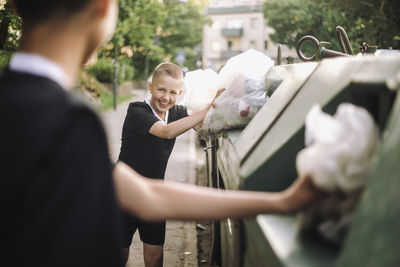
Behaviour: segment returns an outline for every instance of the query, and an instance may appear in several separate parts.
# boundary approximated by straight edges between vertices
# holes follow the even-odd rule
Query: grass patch
[[[113,93],[111,92],[105,91],[101,91],[100,94],[101,104],[97,105],[96,106],[97,110],[101,111],[100,112],[108,110],[113,108],[114,98]],[[135,96],[131,95],[126,95],[124,96],[117,96],[117,106],[121,103],[126,101]]]
[[[77,86],[75,87],[75,91],[82,96],[91,103],[96,110],[100,112],[108,110],[113,108],[113,95],[112,88],[108,88],[109,86],[101,83],[93,76],[89,73],[83,69],[81,69]],[[121,95],[117,95],[117,107],[121,103],[130,99],[135,96],[131,94],[123,94]]]

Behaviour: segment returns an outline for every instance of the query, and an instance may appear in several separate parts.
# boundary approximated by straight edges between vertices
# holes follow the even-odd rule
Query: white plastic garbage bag
[[[379,143],[378,132],[371,115],[363,108],[347,103],[339,105],[336,115],[332,116],[322,112],[319,105],[313,106],[306,117],[306,148],[298,153],[296,161],[297,169],[299,176],[308,174],[312,177],[315,184],[324,190],[332,192],[338,190],[347,193],[354,191],[361,188],[365,185],[367,176],[376,152]]]
[[[306,148],[298,153],[296,163],[299,176],[310,174],[315,185],[331,193],[326,198],[299,214],[300,229],[308,231],[315,231],[325,240],[336,247],[342,245],[352,221],[353,213],[364,188],[369,171],[374,160],[379,141],[378,132],[371,115],[363,108],[346,103],[340,105],[335,115],[331,116],[321,111],[320,105],[313,106],[306,117]]]
[[[180,104],[186,106],[189,115],[194,113],[206,107],[211,103],[215,96],[217,92],[221,87],[222,81],[220,77],[217,73],[210,69],[198,69],[198,70],[187,72],[184,78],[183,82],[184,86],[184,90]]]
[[[260,82],[264,82],[265,76],[272,66],[274,66],[274,61],[270,58],[264,54],[254,49],[250,49],[242,53],[227,60],[227,61],[219,73],[223,81],[223,88],[228,88],[234,79],[239,75],[243,75],[248,79],[255,80]]]
[[[259,109],[263,106],[267,99],[265,88],[264,84],[256,81],[247,79],[242,75],[238,75],[232,82],[232,83],[220,97],[215,100],[213,107],[206,116],[202,125],[202,129],[208,129],[212,133],[216,133],[223,129],[229,129],[246,125],[254,116]]]
[[[230,129],[247,125],[249,121],[253,118],[257,111],[264,105],[268,98],[265,85],[265,75],[274,64],[270,58],[260,52],[251,49],[228,60],[224,67],[220,70],[220,76],[223,81],[223,88],[227,88],[216,100],[213,106],[205,117],[200,130],[200,136],[203,137],[219,133],[224,129]]]

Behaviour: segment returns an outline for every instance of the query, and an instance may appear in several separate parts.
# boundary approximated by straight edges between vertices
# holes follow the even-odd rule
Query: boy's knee
[[[163,246],[161,245],[151,245],[144,243],[143,242],[144,252],[144,259],[146,267],[162,267],[163,261]]]

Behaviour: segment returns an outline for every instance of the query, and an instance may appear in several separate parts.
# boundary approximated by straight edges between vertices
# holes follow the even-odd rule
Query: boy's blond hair
[[[164,62],[160,64],[154,69],[154,71],[152,77],[152,83],[154,84],[160,76],[166,74],[173,78],[178,80],[182,80],[183,79],[183,75],[182,71],[178,65],[168,62]]]

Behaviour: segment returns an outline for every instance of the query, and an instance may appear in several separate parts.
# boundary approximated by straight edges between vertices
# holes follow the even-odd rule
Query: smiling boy
[[[181,92],[183,76],[181,69],[175,64],[166,62],[161,64],[156,67],[153,73],[151,82],[149,82],[149,88],[151,95],[151,99],[141,102],[133,102],[129,105],[123,128],[121,151],[118,159],[126,163],[142,175],[157,179],[164,179],[165,172],[169,157],[175,144],[175,137],[195,126],[202,121],[209,108],[208,107],[188,117],[186,107],[179,105],[175,105],[177,98]],[[144,259],[146,266],[162,266],[163,258],[163,246],[165,238],[165,221],[148,223],[140,220],[136,217],[125,214],[124,219],[124,235],[123,249],[127,259],[129,256],[129,248],[134,233],[138,229],[143,243]]]

